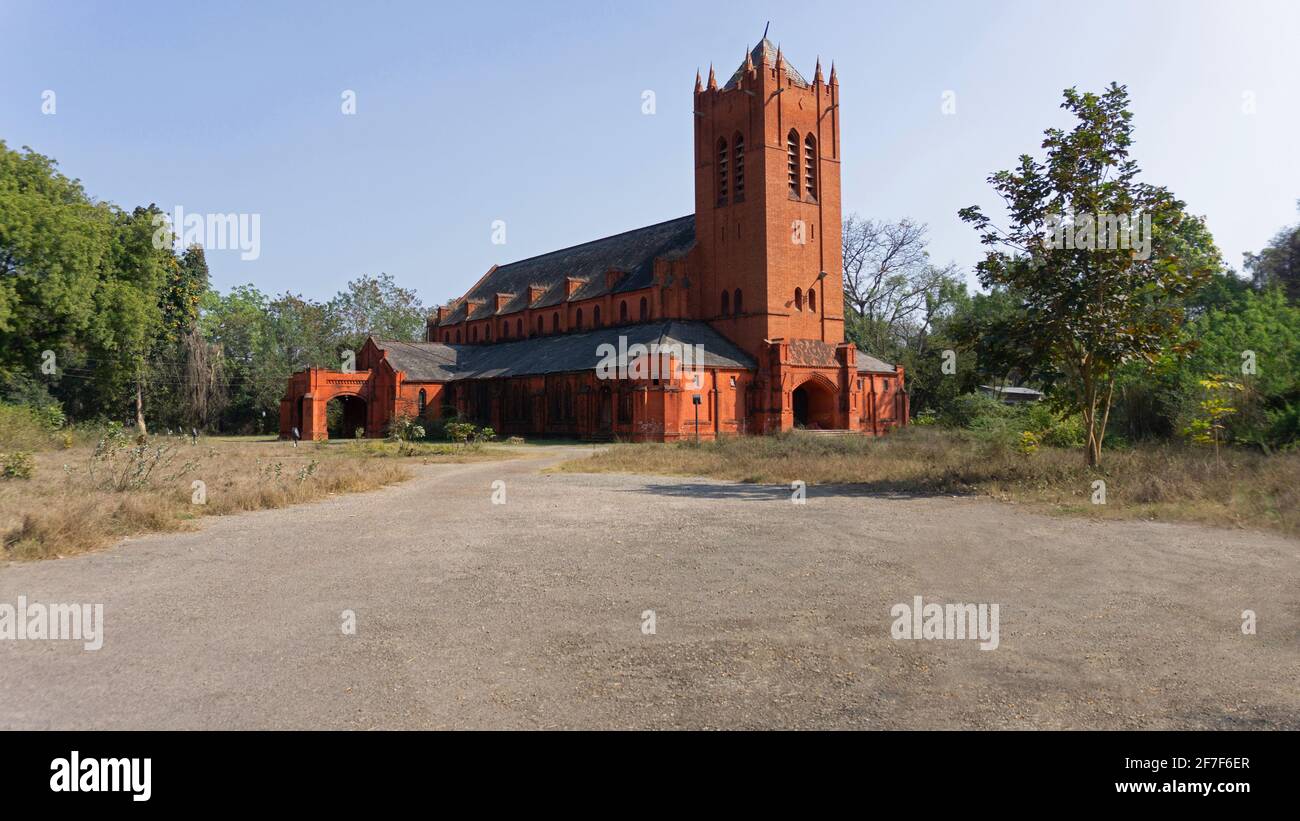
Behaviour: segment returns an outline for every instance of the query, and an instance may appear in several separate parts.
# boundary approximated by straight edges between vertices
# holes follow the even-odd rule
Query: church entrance
[[[810,429],[835,429],[834,393],[816,380],[808,380],[795,389],[792,394],[792,408],[796,427]]]

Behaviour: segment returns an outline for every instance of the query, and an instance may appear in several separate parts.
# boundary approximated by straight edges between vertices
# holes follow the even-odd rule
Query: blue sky
[[[1230,264],[1299,218],[1300,2],[1097,2],[589,3],[34,3],[0,0],[0,139],[53,156],[95,196],[127,207],[155,202],[168,211],[260,213],[261,257],[242,261],[237,250],[209,252],[216,287],[251,282],[263,290],[327,298],[358,274],[387,271],[431,305],[459,295],[490,266],[692,212],[691,96],[696,69],[715,64],[724,80],[771,19],[770,36],[808,77],[818,56],[837,65],[842,93],[843,208],[874,218],[912,217],[930,225],[932,257],[970,267],[981,255],[974,233],[955,213],[970,203],[1000,213],[984,179],[1039,146],[1044,127],[1067,124],[1058,106],[1065,86],[1099,90],[1113,79],[1130,86],[1143,179],[1169,188],[1204,216]],[[493,220],[505,220],[507,244],[491,244]],[[357,114],[341,114],[343,91],[356,92]],[[644,90],[656,92],[656,114],[641,113]],[[45,90],[55,91],[56,113],[40,111]],[[944,92],[955,93],[956,115],[941,112]]]

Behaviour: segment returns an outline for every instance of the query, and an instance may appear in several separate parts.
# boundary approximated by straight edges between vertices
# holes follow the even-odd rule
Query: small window
[[[516,337],[522,337],[523,333],[522,318],[516,320]]]
[[[619,319],[620,323],[626,323],[628,320],[628,308],[625,300],[620,302]]]
[[[639,315],[640,321],[648,321],[648,302],[645,296],[640,299],[639,310]]]
[[[582,330],[583,324],[583,310],[579,307],[576,312],[575,319],[575,330]]]
[[[492,326],[489,323],[484,326],[485,337],[485,341],[491,341],[492,338],[491,329]]]
[[[743,295],[741,289],[737,288],[734,292],[733,308],[736,315],[739,315],[743,313]]]
[[[731,388],[735,388],[737,384],[736,376],[731,376],[729,380],[729,384]]]
[[[420,389],[418,396],[418,414],[422,416],[425,412],[427,405],[427,394],[425,389]]]
[[[807,295],[808,301],[808,306],[810,311],[815,313],[817,309],[816,301],[816,293],[815,289],[810,288]]]
[[[803,294],[802,289],[796,287],[794,298],[795,307],[796,311],[803,311]]]
[[[537,335],[543,335],[544,331],[544,317],[539,315],[537,318],[536,331]]]
[[[510,328],[508,320],[502,322],[501,337],[503,339],[508,338],[510,333]]]
[[[458,328],[455,335],[455,340],[458,345],[461,341],[461,332]]]
[[[593,306],[593,328],[597,328],[601,327],[601,314],[600,305]]]
[[[552,333],[558,333],[560,329],[560,323],[559,316],[558,312],[554,312],[552,318]]]
[[[478,329],[476,325],[471,331],[472,342],[478,342]]]
[[[727,316],[730,312],[730,297],[728,292],[725,289],[721,294],[721,316]]]

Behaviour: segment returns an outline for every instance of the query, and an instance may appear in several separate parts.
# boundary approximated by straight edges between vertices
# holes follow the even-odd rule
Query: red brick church
[[[357,356],[354,373],[313,368],[293,375],[281,404],[280,433],[287,438],[296,427],[305,439],[327,439],[327,404],[337,398],[343,405],[341,430],[381,437],[394,417],[410,414],[431,422],[451,414],[492,426],[499,434],[659,441],[807,428],[879,434],[909,419],[902,367],[880,361],[844,341],[841,232],[839,87],[834,66],[825,79],[819,63],[807,81],[765,37],[722,86],[711,69],[706,83],[697,74],[694,98],[695,214],[489,269],[467,293],[429,317],[423,342],[370,338]]]

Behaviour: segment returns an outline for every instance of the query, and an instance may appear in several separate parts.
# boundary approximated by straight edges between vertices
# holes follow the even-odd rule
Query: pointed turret
[[[708,79],[708,90],[716,90],[718,87],[715,73],[712,63],[710,67]]]
[[[818,56],[816,63],[813,84],[821,84],[824,82],[820,63],[820,59]]]
[[[752,57],[752,52],[747,45],[745,55],[745,59],[743,64],[743,68],[746,73],[752,72],[755,68]]]
[[[703,89],[701,75],[699,70],[697,67],[697,72],[694,90],[696,94],[701,93]]]
[[[832,64],[829,79],[829,85],[837,85],[837,78],[835,66],[834,62],[832,60]]]

